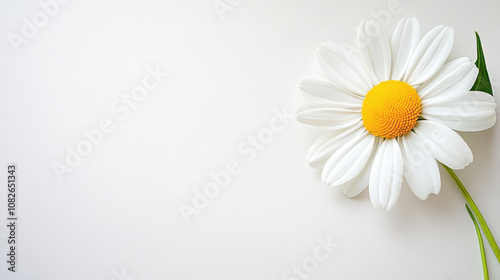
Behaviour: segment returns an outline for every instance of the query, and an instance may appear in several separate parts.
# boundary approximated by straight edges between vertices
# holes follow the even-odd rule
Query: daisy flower
[[[323,168],[321,177],[324,183],[341,188],[344,194],[350,197],[356,196],[368,186],[371,202],[377,208],[391,209],[397,202],[404,178],[415,195],[424,201],[431,193],[439,194],[441,184],[438,161],[453,169],[462,169],[473,161],[473,154],[466,143],[456,131],[479,131],[492,127],[496,121],[495,100],[491,95],[478,91],[470,91],[477,77],[478,69],[468,57],[462,57],[446,63],[453,45],[453,31],[450,27],[436,26],[421,38],[418,19],[401,19],[390,39],[377,21],[361,22],[357,34],[357,40],[363,45],[355,52],[335,43],[322,43],[315,53],[326,77],[306,76],[301,80],[300,89],[307,98],[297,109],[297,120],[309,127],[325,130],[329,132],[316,140],[309,150],[308,161],[312,167]]]

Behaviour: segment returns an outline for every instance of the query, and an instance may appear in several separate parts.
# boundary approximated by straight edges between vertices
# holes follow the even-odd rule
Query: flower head
[[[446,62],[453,46],[453,29],[443,26],[436,26],[420,39],[420,26],[415,18],[401,20],[390,39],[380,25],[375,21],[361,23],[357,35],[358,40],[365,43],[359,50],[353,51],[334,43],[322,43],[316,54],[326,77],[307,76],[302,79],[300,89],[307,98],[297,109],[297,120],[308,126],[329,132],[316,140],[309,150],[308,159],[310,165],[317,168],[323,167],[322,180],[327,184],[340,187],[348,197],[356,196],[368,186],[371,200],[374,207],[390,209],[396,204],[404,178],[416,196],[424,201],[431,193],[438,194],[441,187],[438,161],[454,169],[462,169],[473,160],[472,152],[463,139],[454,131],[479,131],[492,127],[496,121],[495,100],[491,95],[478,91],[470,91],[479,71],[467,56]]]

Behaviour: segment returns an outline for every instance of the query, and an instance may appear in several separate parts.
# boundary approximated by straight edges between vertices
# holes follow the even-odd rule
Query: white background
[[[398,204],[390,211],[373,209],[366,191],[353,200],[320,182],[320,171],[308,167],[305,157],[308,147],[321,132],[306,129],[292,120],[252,157],[238,151],[239,144],[249,148],[249,139],[266,129],[275,116],[274,110],[292,113],[302,98],[297,88],[302,76],[320,73],[313,53],[322,41],[352,43],[359,22],[384,13],[390,1],[274,0],[233,0],[232,10],[219,17],[211,0],[177,1],[168,0],[72,1],[59,7],[56,13],[15,51],[9,39],[11,32],[21,36],[25,17],[32,22],[35,14],[43,10],[37,0],[0,2],[0,169],[4,170],[0,191],[0,279],[117,279],[153,280],[158,279],[239,279],[280,280],[289,269],[312,256],[320,238],[329,238],[339,246],[308,275],[308,279],[403,279],[428,280],[483,279],[476,234],[460,193],[442,168],[442,193],[422,202],[404,185]],[[455,44],[450,58],[466,56],[476,59],[474,30],[480,32],[491,78],[500,93],[500,41],[498,34],[500,5],[499,1],[421,1],[399,0],[399,10],[386,23],[390,34],[401,17],[417,16],[424,32],[441,23],[455,29]],[[478,204],[496,237],[500,240],[499,198],[500,130],[499,125],[487,131],[461,134],[474,152],[474,162],[458,174]],[[7,271],[6,255],[7,219],[6,165],[13,162],[18,165],[18,229],[17,274]],[[229,161],[238,161],[241,170],[208,206],[186,223],[179,210],[180,204],[191,205],[196,192],[212,181],[209,173],[224,170]],[[102,119],[110,119],[114,128],[60,183],[52,168],[55,161],[64,165],[68,147],[74,148],[85,139],[81,131],[97,129]],[[127,94],[148,75],[146,68],[157,67],[170,74],[125,118],[111,109],[112,104]],[[500,265],[486,243],[491,279],[500,279]]]

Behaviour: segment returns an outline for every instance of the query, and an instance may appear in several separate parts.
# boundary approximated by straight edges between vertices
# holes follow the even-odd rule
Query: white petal
[[[437,26],[426,34],[419,43],[412,57],[405,75],[404,79],[409,85],[416,86],[430,79],[441,67],[447,59],[451,51],[453,44],[453,31],[451,28],[443,26]]]
[[[373,71],[377,79],[376,84],[381,83],[379,82],[390,80],[391,73],[392,61],[391,45],[389,39],[386,34],[384,29],[376,20],[371,20],[365,23],[364,29],[364,33],[359,34],[359,36],[364,36],[366,44],[366,50],[368,54]]]
[[[358,176],[351,180],[343,184],[341,187],[342,190],[345,195],[351,198],[356,196],[360,193],[367,187],[369,183],[370,175],[374,159],[379,146],[380,146],[381,138],[379,137],[375,137],[375,146],[369,159],[365,166]]]
[[[391,80],[402,80],[408,67],[411,58],[420,40],[420,26],[418,20],[415,18],[411,18],[409,19],[402,19],[398,24],[393,34],[391,41],[392,51],[393,55],[392,60],[392,67]]]
[[[444,125],[437,122],[426,120],[418,121],[418,122],[414,129],[416,133],[424,143],[427,148],[434,158],[444,164],[453,169],[462,169],[468,165],[473,160],[473,156],[472,152],[464,140],[456,132]]]
[[[365,130],[335,152],[325,164],[322,174],[322,180],[327,184],[334,186],[339,186],[351,180],[361,172],[365,166],[374,148],[375,140],[375,136],[374,136]]]
[[[365,69],[359,60],[355,56],[354,54],[343,47],[333,43],[322,43],[315,53],[321,65],[330,79],[331,79],[334,84],[348,91],[364,96],[372,87],[369,77]]]
[[[307,156],[308,160],[310,166],[314,168],[322,168],[325,164],[328,159],[341,147],[356,136],[363,128],[361,120],[358,124],[347,130],[341,133],[329,133],[317,139],[310,148]]]
[[[325,129],[337,131],[346,129],[358,123],[361,119],[361,105],[357,105],[335,102],[327,100],[313,99],[305,101],[298,106],[296,118],[300,122],[309,127],[320,129]]]
[[[372,87],[380,83],[380,81],[375,73],[373,65],[371,61],[370,56],[368,49],[368,44],[365,31],[367,23],[364,19],[360,24],[357,31],[355,44],[358,48],[354,50],[357,56],[364,67],[370,78]]]
[[[370,176],[369,185],[369,190],[371,201],[375,208],[385,208],[389,210],[395,205],[399,197],[402,183],[403,169],[403,160],[400,148],[395,138],[387,139],[381,144],[380,148],[375,157]]]
[[[439,194],[441,187],[441,183],[439,169],[435,159],[426,148],[422,140],[414,133],[411,132],[399,138],[399,141],[402,153],[404,166],[404,176],[414,194],[419,198],[423,200],[427,199],[430,193]]]
[[[422,115],[425,119],[439,122],[455,130],[462,131],[479,131],[487,129],[493,126],[496,121],[496,105],[494,97],[486,93],[477,91],[458,92],[457,93],[439,96],[422,102]]]
[[[305,76],[301,81],[299,87],[306,97],[318,97],[328,99],[333,101],[351,104],[362,104],[363,100],[362,96],[344,90],[339,88],[329,81],[323,78],[316,76]]]
[[[478,69],[468,57],[462,57],[447,63],[429,80],[421,85],[418,90],[418,94],[422,100],[427,100],[432,98],[439,97],[444,94],[453,94],[456,92],[469,91],[473,85],[476,79],[478,73]]]

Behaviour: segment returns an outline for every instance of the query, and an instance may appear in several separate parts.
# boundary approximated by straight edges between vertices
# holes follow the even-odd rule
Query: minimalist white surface
[[[366,191],[353,200],[320,182],[320,172],[309,167],[305,158],[308,147],[320,133],[303,127],[290,117],[302,98],[297,88],[302,76],[320,73],[313,53],[322,41],[351,44],[360,20],[378,18],[392,31],[400,17],[418,17],[424,32],[441,23],[455,29],[455,43],[450,59],[462,56],[476,57],[474,30],[481,35],[489,72],[497,93],[500,89],[500,40],[498,36],[500,3],[496,1],[367,1],[223,0],[171,1],[3,1],[0,5],[0,132],[0,167],[5,171],[1,185],[7,186],[7,164],[17,163],[17,273],[9,272],[6,261],[0,262],[0,279],[132,279],[139,280],[170,279],[291,279],[378,279],[441,280],[483,279],[476,232],[465,209],[463,197],[442,168],[442,193],[422,202],[404,185],[398,204],[390,211],[373,209]],[[457,172],[480,208],[496,238],[500,240],[499,206],[500,132],[498,125],[484,132],[461,134],[474,152],[474,162],[465,169]],[[7,188],[0,188],[0,260],[7,259]],[[487,243],[490,279],[500,279],[500,266]],[[205,201],[197,195],[209,184],[218,183],[226,186]],[[194,202],[207,207],[186,218],[178,208],[195,207]],[[65,164],[70,172],[54,173],[54,166]],[[88,155],[79,158],[71,153],[79,149]]]

